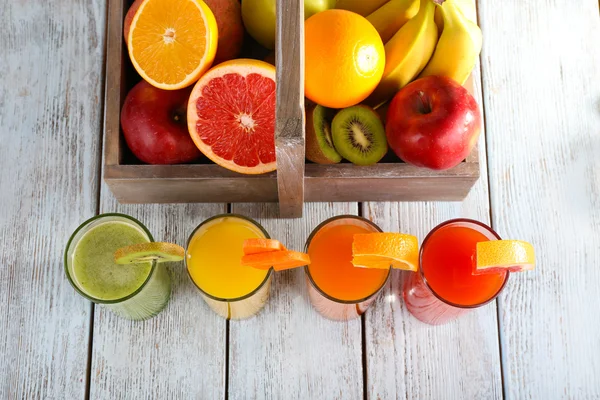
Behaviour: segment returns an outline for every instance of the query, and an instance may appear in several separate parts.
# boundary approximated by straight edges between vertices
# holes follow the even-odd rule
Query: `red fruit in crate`
[[[243,45],[244,33],[244,27],[242,21],[241,8],[239,0],[204,0],[213,13],[217,22],[218,34],[218,42],[217,51],[214,62],[215,65],[221,62],[236,58],[239,54]],[[124,20],[124,35],[125,41],[127,44],[129,31],[134,15],[144,0],[136,0],[129,9]]]
[[[247,174],[260,174],[276,170],[275,140],[274,136],[275,116],[275,67],[263,61],[244,59],[237,59],[222,63],[211,69],[196,83],[189,100],[187,115],[189,133],[198,148],[211,160],[229,170]]]
[[[445,77],[429,76],[415,81],[406,86],[397,93],[390,104],[387,116],[386,133],[389,145],[399,157],[407,163],[436,170],[443,170],[451,168],[462,162],[469,154],[477,142],[481,128],[482,118],[476,101],[466,89],[451,79]]]
[[[121,124],[125,139],[129,148],[137,158],[146,163],[153,164],[179,164],[191,162],[202,156],[188,134],[186,115],[188,98],[192,87],[179,90],[161,90],[142,80],[127,95],[121,113]]]

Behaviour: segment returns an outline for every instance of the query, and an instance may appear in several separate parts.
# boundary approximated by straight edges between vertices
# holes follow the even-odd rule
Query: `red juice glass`
[[[473,309],[480,307],[495,299],[505,286],[509,276],[508,270],[495,273],[473,274],[476,264],[476,246],[478,242],[501,239],[499,235],[486,225],[478,221],[467,219],[455,219],[444,222],[433,229],[426,237],[421,247],[419,268],[418,272],[410,274],[404,282],[403,295],[407,308],[411,314],[422,322],[433,325],[440,325],[453,320]]]

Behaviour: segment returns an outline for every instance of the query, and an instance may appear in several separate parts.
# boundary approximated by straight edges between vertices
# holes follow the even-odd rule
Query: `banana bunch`
[[[467,80],[476,62],[482,47],[482,32],[474,21],[476,17],[472,0],[338,0],[335,7],[356,12],[366,17],[378,31],[385,45],[386,65],[381,82],[365,103],[375,108],[379,107],[390,99],[403,87],[417,78],[433,75],[450,77],[462,85]],[[438,13],[436,17],[436,5]]]

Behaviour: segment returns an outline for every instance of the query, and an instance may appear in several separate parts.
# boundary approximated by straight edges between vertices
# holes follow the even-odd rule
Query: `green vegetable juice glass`
[[[79,294],[95,303],[101,304],[123,318],[134,320],[143,320],[155,316],[165,308],[170,298],[171,290],[171,279],[164,265],[152,260],[135,264],[120,265],[115,263],[114,254],[117,249],[136,244],[154,242],[153,237],[146,227],[137,220],[127,215],[111,213],[98,215],[82,223],[72,235],[66,247],[64,264],[67,278]]]

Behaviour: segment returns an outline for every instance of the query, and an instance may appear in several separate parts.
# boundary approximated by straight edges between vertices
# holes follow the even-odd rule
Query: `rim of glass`
[[[234,298],[222,298],[214,296],[204,291],[194,280],[189,272],[187,260],[188,250],[191,241],[197,231],[204,225],[216,219],[231,218],[238,218],[250,222],[261,230],[267,239],[270,239],[270,235],[262,225],[253,219],[240,214],[230,213],[222,213],[209,218],[200,223],[190,234],[186,243],[185,252],[185,265],[188,276],[196,288],[204,295],[212,300],[224,302],[234,302],[244,300],[256,294],[267,283],[273,272],[273,268],[271,267],[266,275],[264,280],[253,290],[250,293],[240,297]]]
[[[379,293],[381,290],[387,283],[391,274],[391,265],[386,276],[386,277],[381,285],[374,292],[367,296],[367,297],[355,300],[343,300],[333,297],[322,290],[316,283],[310,273],[309,267],[307,264],[304,268],[305,273],[313,287],[322,295],[329,300],[343,304],[357,304],[368,300]],[[338,216],[332,217],[322,222],[312,231],[307,240],[305,246],[304,251],[308,254],[308,249],[311,242],[315,235],[325,226],[332,222],[342,219],[352,219],[361,221],[375,228],[375,231],[380,233],[384,231],[375,223],[363,217],[354,215],[340,215]]]
[[[471,305],[463,305],[454,303],[447,300],[441,296],[431,287],[426,278],[422,267],[423,263],[422,264],[423,250],[425,249],[427,242],[435,232],[448,225],[460,223],[477,225],[483,228],[499,240],[502,240],[500,236],[489,226],[479,221],[465,218],[456,218],[441,223],[432,229],[425,238],[421,246],[419,253],[419,274],[425,285],[436,298],[446,304],[456,308],[467,309],[471,309],[480,307],[489,303],[496,299],[498,295],[502,292],[508,281],[510,275],[510,271],[506,271],[506,275],[504,281],[496,293],[488,299],[479,303]]]
[[[119,217],[127,219],[138,225],[148,236],[150,242],[154,242],[154,239],[152,235],[145,225],[135,218],[125,214],[117,213],[104,213],[90,218],[79,225],[77,229],[71,235],[67,243],[64,254],[64,265],[65,273],[70,283],[77,292],[82,296],[93,302],[101,304],[114,304],[123,302],[135,296],[145,287],[152,277],[158,263],[153,259],[151,270],[146,279],[140,287],[130,294],[122,298],[111,300],[106,300],[98,299],[83,292],[74,281],[69,271],[68,262],[68,254],[71,244],[78,232],[86,227],[93,222],[100,219],[108,217]]]

